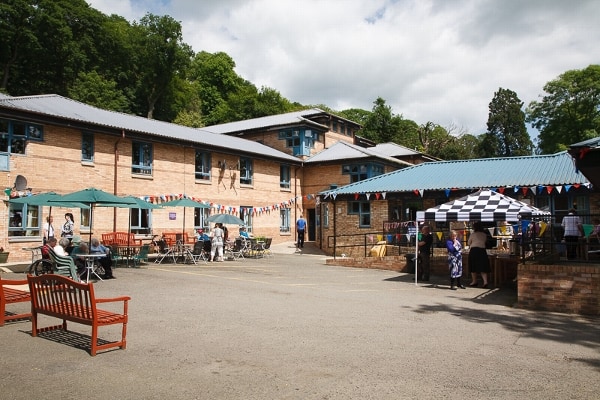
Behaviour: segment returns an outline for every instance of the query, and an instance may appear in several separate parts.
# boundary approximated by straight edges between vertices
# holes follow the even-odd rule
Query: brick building
[[[49,207],[37,207],[8,202],[8,198],[52,191],[64,194],[91,187],[119,195],[131,195],[158,204],[180,197],[189,197],[211,206],[206,209],[187,210],[187,221],[183,227],[183,209],[131,210],[131,231],[142,237],[184,229],[190,234],[197,228],[209,226],[205,220],[212,213],[229,213],[241,217],[253,234],[273,238],[273,243],[294,240],[294,222],[302,212],[308,217],[309,239],[314,240],[318,216],[315,210],[316,193],[330,188],[332,184],[342,185],[408,166],[401,158],[421,159],[420,154],[400,147],[394,151],[403,157],[397,157],[356,145],[359,125],[317,109],[313,109],[198,129],[191,128],[100,109],[56,95],[13,97],[0,95],[0,170],[6,174],[5,189],[6,196],[0,211],[0,246],[11,253],[9,261],[26,261],[30,254],[22,248],[39,245],[42,240],[42,227],[50,211]],[[127,231],[130,217],[129,209],[95,208],[93,226],[90,226],[90,210],[53,207],[54,227],[58,232],[66,211],[75,214],[76,234],[100,236],[104,232]]]

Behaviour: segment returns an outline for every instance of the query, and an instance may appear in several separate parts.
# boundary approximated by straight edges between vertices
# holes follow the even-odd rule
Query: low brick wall
[[[518,307],[529,309],[568,313],[572,313],[588,315],[600,315],[600,266],[596,265],[581,266],[571,265],[551,265],[519,264],[518,269]]]
[[[600,266],[596,265],[591,266],[518,264],[518,286],[517,291],[518,301],[517,306],[526,309],[538,310],[587,315],[600,315]],[[373,257],[346,257],[330,258],[326,260],[326,264],[358,268],[378,269],[409,273],[405,255],[399,256]],[[448,272],[447,265],[443,257],[434,257],[431,265],[432,275],[445,276]],[[468,269],[465,269],[464,277],[468,278]]]

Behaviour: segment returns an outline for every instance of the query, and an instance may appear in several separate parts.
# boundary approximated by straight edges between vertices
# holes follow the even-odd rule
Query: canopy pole
[[[418,286],[418,237],[419,227],[418,222],[419,221],[415,220],[416,231],[415,236],[415,256],[414,260],[415,270],[415,286]]]

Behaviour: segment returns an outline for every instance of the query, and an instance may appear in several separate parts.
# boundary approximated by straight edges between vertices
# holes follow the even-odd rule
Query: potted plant
[[[0,247],[0,263],[6,263],[8,258],[9,252],[5,252],[3,247]]]

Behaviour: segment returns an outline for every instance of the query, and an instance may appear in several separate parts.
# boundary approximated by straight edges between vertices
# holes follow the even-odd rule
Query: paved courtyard
[[[116,280],[95,283],[97,297],[131,295],[127,350],[106,351],[92,358],[88,352],[90,328],[70,323],[70,333],[49,332],[33,339],[30,321],[10,323],[0,328],[1,355],[0,360],[2,399],[455,399],[596,399],[600,397],[600,319],[515,309],[516,294],[512,288],[449,290],[445,277],[435,277],[430,284],[414,286],[413,276],[391,271],[325,266],[324,257],[309,247],[298,254],[290,244],[274,246],[275,257],[194,265],[148,263],[139,269],[121,268],[115,270]],[[100,339],[118,338],[119,327],[100,329]],[[23,273],[2,273],[4,279],[24,278]],[[50,325],[57,320],[42,318]]]

